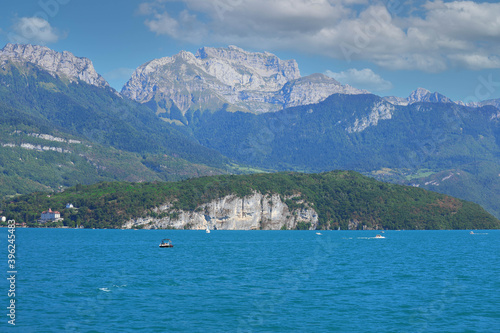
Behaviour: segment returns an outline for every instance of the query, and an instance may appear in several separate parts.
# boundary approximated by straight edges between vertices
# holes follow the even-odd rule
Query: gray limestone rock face
[[[370,112],[367,116],[361,117],[359,120],[357,117],[351,127],[346,128],[347,133],[362,132],[367,128],[371,126],[376,126],[380,120],[386,120],[391,119],[395,109],[394,105],[387,102],[381,101],[372,105]]]
[[[282,60],[270,53],[249,52],[234,46],[224,48],[203,47],[194,54],[185,51],[173,56],[153,60],[137,68],[122,90],[122,95],[142,103],[154,100],[163,112],[174,105],[184,114],[189,110],[219,110],[225,105],[232,109],[260,113],[277,111],[287,107],[316,103],[335,93],[353,94],[368,93],[340,83],[322,74],[315,74],[301,78],[296,60]]]
[[[71,81],[75,81],[80,80],[89,84],[100,87],[109,87],[109,85],[103,77],[96,72],[91,61],[86,58],[80,58],[75,56],[70,52],[65,51],[61,52],[57,52],[46,47],[35,45],[7,44],[0,52],[0,64],[4,64],[8,61],[16,63],[31,63],[47,71],[54,76],[58,75],[65,77]]]
[[[123,228],[131,228],[141,225],[147,229],[167,229],[165,228],[203,230],[207,228],[221,230],[268,230],[295,229],[300,222],[310,223],[310,230],[316,229],[318,222],[318,215],[309,203],[303,203],[303,208],[292,209],[276,194],[263,194],[256,192],[251,195],[241,198],[234,195],[229,195],[199,206],[194,211],[172,210],[172,203],[167,203],[157,208],[156,213],[166,212],[165,217],[155,218],[151,217],[132,219],[124,223]]]

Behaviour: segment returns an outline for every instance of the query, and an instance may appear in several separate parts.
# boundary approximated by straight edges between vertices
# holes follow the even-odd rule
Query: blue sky
[[[41,44],[59,51],[67,50],[80,57],[86,57],[92,60],[96,69],[115,89],[120,90],[135,68],[152,59],[176,54],[182,50],[195,52],[199,47],[236,45],[250,51],[268,51],[284,59],[296,59],[302,74],[324,73],[358,88],[366,89],[380,95],[408,96],[412,90],[420,87],[439,92],[455,100],[471,101],[500,98],[500,5],[497,1],[341,0],[128,0],[121,1],[96,0],[21,0],[1,2],[0,9],[0,47],[10,42]]]

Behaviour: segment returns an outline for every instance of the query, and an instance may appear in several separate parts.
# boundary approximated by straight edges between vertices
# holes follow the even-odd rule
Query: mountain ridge
[[[387,96],[382,98],[395,105],[400,105],[404,106],[416,103],[426,102],[427,103],[455,103],[461,105],[459,102],[455,102],[443,95],[437,92],[432,93],[428,90],[420,87],[415,90],[411,92],[409,96],[405,98],[393,96]]]
[[[66,77],[72,82],[80,80],[89,84],[102,88],[110,86],[103,77],[95,71],[92,61],[90,59],[77,57],[68,51],[58,52],[44,46],[25,44],[13,44],[9,43],[4,48],[0,50],[0,64],[4,65],[8,60],[19,63],[30,62],[42,68],[50,73],[54,76],[59,75]]]
[[[293,60],[282,60],[270,53],[250,52],[234,46],[223,48],[203,47],[194,54],[182,51],[173,56],[152,60],[138,67],[121,92],[124,96],[143,103],[155,101],[157,105],[155,111],[160,113],[169,112],[173,104],[184,114],[189,111],[221,109],[224,104],[230,104],[233,109],[257,113],[273,112],[288,107],[319,102],[333,93],[364,94],[368,92],[344,85],[321,74],[316,74],[301,78],[297,62]]]
[[[168,112],[173,103],[183,114],[194,104],[174,90],[184,83],[177,79],[177,84],[171,87],[168,95],[158,97],[153,92],[161,88],[156,81],[150,84],[147,77],[152,74],[159,68],[171,64],[180,59],[187,64],[195,65],[198,70],[198,74],[203,73],[216,79],[212,84],[218,93],[205,96],[193,96],[200,102],[196,109],[204,110],[203,102],[208,102],[208,109],[221,108],[226,103],[235,104],[233,109],[258,113],[271,112],[290,107],[318,103],[333,94],[369,94],[370,92],[341,83],[324,75],[317,73],[302,77],[296,60],[282,60],[270,52],[251,52],[230,44],[226,48],[202,47],[194,54],[187,51],[181,51],[176,55],[151,60],[138,67],[121,89],[121,95],[142,103],[147,103],[157,99],[157,113]],[[95,69],[91,60],[84,57],[77,57],[68,51],[59,52],[44,46],[28,44],[16,44],[8,43],[0,51],[0,65],[4,67],[7,62],[22,63],[28,62],[47,70],[52,76],[57,75],[67,78],[71,82],[82,81],[101,88],[110,88],[108,83]],[[432,92],[423,88],[416,88],[408,97],[386,96],[382,98],[395,105],[407,105],[420,102],[437,103],[454,103],[471,107],[479,107],[490,105],[500,108],[500,99],[496,99],[466,103],[452,100],[438,92]],[[204,79],[194,76],[200,81],[190,87],[202,94]],[[183,89],[183,93],[191,93],[193,89]]]

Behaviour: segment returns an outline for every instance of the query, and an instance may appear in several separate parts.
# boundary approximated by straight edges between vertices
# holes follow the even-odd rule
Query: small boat
[[[474,234],[474,232],[472,231],[470,231],[470,234]]]
[[[377,238],[385,238],[385,237],[379,234],[378,234],[374,237]]]
[[[316,235],[322,235],[322,233],[318,232],[316,232]]]
[[[170,239],[163,239],[160,244],[159,247],[162,248],[173,247],[173,245]]]
[[[206,229],[206,233],[210,233],[211,232],[209,228],[207,227]]]

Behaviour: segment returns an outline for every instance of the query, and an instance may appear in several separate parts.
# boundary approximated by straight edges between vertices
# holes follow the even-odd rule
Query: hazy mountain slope
[[[446,168],[479,160],[498,161],[499,110],[490,106],[476,109],[451,104],[416,103],[409,106],[395,106],[374,95],[333,95],[320,104],[291,108],[272,114],[255,115],[242,113],[219,112],[212,115],[202,115],[198,121],[193,123],[193,131],[202,143],[238,160],[267,167],[280,163],[284,166],[320,171],[335,168],[349,168],[363,170],[397,164],[402,168]]]
[[[195,163],[200,163],[218,167],[224,167],[225,160],[219,153],[201,146],[196,141],[186,130],[166,123],[158,119],[147,107],[120,97],[112,88],[101,88],[81,82],[67,82],[30,63],[20,64],[13,62],[6,62],[0,71],[0,97],[5,104],[28,113],[45,119],[52,124],[71,134],[84,137],[93,142],[109,145],[119,149],[139,153],[164,153],[189,160]]]
[[[323,171],[335,169],[351,169],[378,176],[377,170],[391,169],[392,181],[402,181],[408,176],[418,177],[422,169],[428,169],[435,173],[451,169],[468,168],[476,163],[485,163],[491,167],[500,164],[500,137],[499,110],[493,107],[472,108],[450,103],[415,103],[408,106],[395,106],[375,95],[334,95],[319,104],[291,108],[270,114],[254,115],[246,113],[218,112],[212,115],[203,114],[191,125],[200,142],[240,162],[267,168],[277,168],[281,170]],[[493,196],[481,197],[459,190],[458,182],[455,190],[448,189],[445,193],[453,193],[462,198],[476,201],[488,207],[498,207],[500,192],[496,191]],[[493,173],[479,167],[473,177],[486,178],[491,183],[499,180],[492,178]],[[484,180],[476,185],[475,193],[489,184]]]
[[[62,128],[55,126],[45,119],[31,115],[21,110],[10,108],[0,102],[0,196],[21,193],[27,193],[37,190],[58,191],[62,188],[79,184],[90,184],[100,181],[122,180],[133,181],[177,180],[204,175],[221,174],[221,170],[191,163],[185,160],[161,154],[139,154],[122,150],[92,142],[83,137],[69,134]]]

